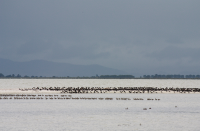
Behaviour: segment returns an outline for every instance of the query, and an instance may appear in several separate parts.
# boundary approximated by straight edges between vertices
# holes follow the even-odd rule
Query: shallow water
[[[135,130],[145,131],[148,130],[152,131],[159,130],[164,130],[189,131],[187,130],[198,131],[200,128],[200,103],[199,105],[200,98],[199,94],[72,94],[72,97],[79,97],[114,98],[113,100],[61,100],[55,99],[57,100],[17,100],[13,99],[9,100],[0,100],[0,131],[15,130],[70,130],[74,131],[79,130],[86,130],[90,131],[97,130],[124,130],[128,131]],[[179,81],[167,80],[162,81],[156,80],[151,81],[149,80],[142,81],[132,80],[91,80],[43,80],[1,80],[0,89],[16,89],[20,87],[23,88],[30,88],[36,85],[40,87],[49,85],[58,86],[91,86],[107,86],[111,87],[118,86],[142,86],[146,85],[153,86],[164,85],[164,83],[169,87],[173,85],[180,87],[198,87],[199,80],[177,80]],[[150,101],[146,98],[153,98],[151,99],[159,98],[161,101]],[[116,100],[115,98],[129,98],[132,100]],[[133,100],[133,98],[142,98],[145,100]],[[143,108],[147,108],[147,110],[143,110]],[[183,83],[187,84],[184,86]]]

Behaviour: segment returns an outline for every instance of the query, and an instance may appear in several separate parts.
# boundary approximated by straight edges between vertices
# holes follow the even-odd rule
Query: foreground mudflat
[[[189,131],[187,130],[198,131],[200,128],[200,106],[199,102],[200,100],[199,93],[192,90],[179,92],[175,91],[158,91],[151,92],[145,91],[144,93],[141,91],[130,91],[121,92],[109,91],[105,92],[96,91],[81,93],[70,92],[60,93],[63,91],[39,90],[43,87],[105,87],[103,88],[112,87],[142,87],[173,88],[199,88],[200,80],[132,80],[0,80],[0,106],[1,104],[0,113],[1,118],[0,121],[0,130],[8,130],[12,131],[21,130],[42,130],[46,131],[53,130],[70,130],[74,131],[79,130],[95,131],[106,130],[113,130],[118,131],[125,130],[129,131],[136,130],[153,130],[151,131],[159,130],[166,131],[170,130],[183,131]],[[41,88],[32,90],[33,86]]]
[[[0,130],[64,130],[87,130],[91,131],[95,129],[96,131],[105,130],[116,130],[118,131],[125,130],[180,130],[184,131],[191,130],[198,130],[200,127],[199,123],[200,119],[200,115],[199,94],[126,94],[119,93],[115,94],[109,93],[111,94],[43,94],[45,96],[40,96],[41,94],[34,94],[36,96],[27,96],[32,94],[20,95],[11,97],[14,99],[1,99],[0,102],[1,107],[0,110]],[[5,96],[9,98],[11,96]],[[29,98],[35,98],[34,100]],[[154,100],[147,100],[152,99]]]

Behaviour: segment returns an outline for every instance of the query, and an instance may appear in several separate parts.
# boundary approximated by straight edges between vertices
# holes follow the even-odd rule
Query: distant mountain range
[[[96,74],[101,75],[122,75],[127,74],[127,73],[121,70],[119,70],[98,65],[77,65],[66,63],[60,63],[43,60],[35,60],[24,62],[19,62],[13,61],[6,59],[1,59],[0,57],[0,73],[4,74],[5,75],[15,74],[15,75],[19,74],[23,76],[25,75],[32,76],[45,76],[49,77],[54,76],[66,77],[69,76],[73,77],[82,76],[96,76]]]

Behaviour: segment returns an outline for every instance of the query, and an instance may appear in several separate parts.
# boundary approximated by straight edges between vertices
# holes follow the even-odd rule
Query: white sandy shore
[[[34,90],[36,91],[32,90],[24,91],[12,89],[1,89],[0,92],[0,94],[64,94],[60,92],[62,91],[54,91],[40,90],[42,91],[38,90]],[[164,91],[160,92],[162,91],[155,91],[157,92],[153,92],[151,93],[145,92],[144,94],[157,94],[155,93],[160,94],[194,94],[194,92],[193,92],[187,93],[189,92],[185,92],[179,93],[181,92],[177,92],[169,91],[171,92],[167,91],[168,92]],[[111,93],[115,94],[114,93],[120,94],[119,93],[121,92],[108,91],[110,92],[106,92],[106,94]],[[144,93],[142,92],[139,92],[135,93],[131,93],[134,94],[142,94]],[[126,92],[127,94],[131,94],[127,91]],[[200,94],[199,93],[199,92],[195,92],[196,93]],[[97,94],[101,94],[99,93],[94,93]],[[92,93],[88,93],[86,94],[90,94]],[[123,94],[125,94],[124,91]],[[66,94],[68,94],[67,92]]]
[[[44,91],[35,90],[37,91],[31,90],[25,91],[10,89],[12,90],[7,89],[9,90],[0,90],[0,94],[59,94],[62,92],[60,91],[49,91],[43,90]]]

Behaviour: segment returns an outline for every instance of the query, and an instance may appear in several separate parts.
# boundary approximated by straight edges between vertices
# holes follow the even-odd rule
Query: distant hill
[[[66,63],[59,63],[42,60],[35,60],[24,62],[19,62],[13,61],[6,59],[1,59],[0,57],[0,73],[4,74],[5,75],[15,74],[15,75],[19,74],[23,76],[25,75],[32,76],[32,75],[35,76],[57,76],[64,77],[69,76],[73,77],[82,76],[95,76],[96,74],[101,75],[121,75],[128,74],[125,72],[120,70],[109,68],[103,66],[97,65],[77,65]]]

